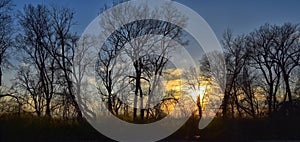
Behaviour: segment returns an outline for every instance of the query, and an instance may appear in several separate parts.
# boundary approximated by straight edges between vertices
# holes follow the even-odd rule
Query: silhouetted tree
[[[54,97],[58,98],[63,97],[63,115],[65,118],[68,113],[72,114],[74,112],[69,108],[73,106],[77,115],[78,119],[82,119],[82,115],[77,102],[76,102],[73,90],[73,83],[71,78],[74,50],[78,38],[70,31],[73,24],[73,18],[74,12],[69,9],[52,7],[50,8],[40,5],[35,6],[29,5],[24,8],[24,13],[20,13],[19,18],[19,22],[21,26],[21,33],[18,35],[16,40],[18,48],[24,53],[22,63],[29,67],[29,72],[34,75],[23,74],[19,79],[24,80],[19,82],[25,84],[22,86],[30,86],[25,88],[27,91],[32,92],[32,96],[41,95],[41,100],[45,99],[45,106],[46,108],[45,113],[47,116],[51,116],[52,101]],[[36,73],[35,84],[34,86],[31,81],[25,81],[35,76]],[[32,88],[36,88],[38,92],[31,91]],[[20,68],[22,73],[24,68]]]
[[[82,118],[82,113],[78,104],[75,97],[72,78],[72,68],[74,56],[74,49],[75,49],[78,38],[75,34],[71,32],[71,29],[74,24],[73,17],[74,19],[74,11],[71,10],[67,8],[62,8],[52,7],[50,11],[50,13],[52,17],[54,34],[55,38],[55,42],[56,43],[52,44],[52,47],[46,49],[50,54],[55,61],[59,68],[58,68],[61,72],[61,76],[63,79],[63,84],[60,85],[66,86],[65,87],[64,92],[67,98],[67,102],[68,102],[73,105],[77,114],[77,117],[80,121]]]
[[[267,24],[263,26],[262,26],[258,29],[251,33],[250,32],[249,38],[250,42],[249,47],[250,57],[252,61],[255,65],[254,67],[259,70],[262,75],[263,80],[261,80],[262,84],[261,85],[262,87],[268,95],[267,98],[268,105],[268,109],[269,113],[272,113],[275,109],[276,111],[277,96],[276,96],[280,83],[280,67],[275,63],[273,58],[272,57],[273,54],[276,54],[276,50],[274,48],[274,43],[273,41],[275,37],[275,35],[270,28],[271,27]]]
[[[48,9],[44,6],[39,5],[36,7],[29,5],[24,8],[24,14],[20,14],[19,18],[19,22],[22,27],[23,33],[17,36],[17,45],[20,50],[24,53],[24,60],[23,64],[33,67],[26,68],[30,70],[24,72],[24,73],[20,79],[20,83],[24,83],[23,87],[27,85],[26,90],[30,92],[31,96],[39,96],[39,101],[43,101],[45,98],[46,111],[46,115],[51,116],[51,111],[50,107],[52,98],[54,93],[54,85],[53,87],[54,79],[54,73],[55,69],[54,60],[49,54],[46,49],[51,45],[51,41],[49,40],[49,36],[52,36],[51,26],[52,26],[50,14]],[[36,74],[36,77],[37,78],[33,78],[35,75],[31,75],[27,73],[31,73]],[[25,68],[19,68],[22,70]],[[33,84],[32,79],[35,83]],[[43,107],[42,105],[38,107]]]
[[[7,52],[8,48],[12,46],[13,42],[13,22],[12,11],[13,5],[11,1],[9,0],[0,0],[0,41],[0,87],[2,84],[3,68],[5,67],[8,62],[8,56]]]
[[[227,117],[227,108],[229,103],[232,103],[231,106],[235,105],[239,116],[241,116],[241,107],[239,103],[239,98],[238,100],[239,94],[238,95],[239,89],[239,85],[238,87],[239,78],[245,65],[247,58],[246,48],[247,41],[246,41],[244,36],[239,36],[235,38],[233,36],[231,32],[227,31],[224,35],[223,43],[224,49],[225,47],[227,74],[227,82],[226,86],[224,99],[223,104],[223,116]],[[234,117],[234,112],[235,114],[234,108],[232,107],[232,117]]]
[[[271,57],[273,60],[280,68],[285,87],[286,94],[284,98],[285,102],[287,97],[288,98],[289,106],[290,106],[294,105],[292,104],[293,100],[290,80],[292,71],[298,66],[299,66],[300,58],[300,47],[299,42],[300,32],[300,28],[297,24],[286,23],[281,26],[273,25],[275,26],[270,26],[268,30],[271,30],[275,36],[273,40],[274,44],[274,48],[269,50],[274,50],[275,53],[271,54]]]
[[[105,46],[103,46],[99,54],[99,62],[102,67],[108,69],[106,72],[101,72],[99,75],[104,83],[103,83],[107,90],[108,96],[110,96],[112,80],[113,68],[111,68],[117,57],[121,55],[126,55],[127,57],[125,62],[132,62],[134,75],[127,75],[131,83],[133,79],[135,84],[134,83],[133,118],[137,119],[137,112],[138,100],[139,98],[140,118],[144,120],[145,113],[144,96],[148,96],[148,101],[145,106],[149,106],[152,98],[151,93],[154,89],[157,78],[156,77],[161,75],[164,68],[168,60],[168,54],[170,51],[172,45],[156,35],[160,35],[180,41],[180,36],[182,35],[181,28],[170,23],[157,20],[142,20],[131,22],[126,22],[130,20],[123,16],[119,13],[128,9],[135,11],[128,17],[144,17],[148,15],[155,17],[158,11],[150,11],[148,7],[145,5],[138,7],[126,5],[126,9],[122,8],[117,11],[111,11],[111,13],[104,15],[105,19],[101,23],[104,29],[108,30],[112,28],[116,29],[111,36],[109,35]],[[170,8],[166,8],[170,11],[164,16],[174,20],[178,20],[183,26],[185,23],[184,17],[177,17],[181,14]],[[143,82],[148,82],[149,89],[143,89]],[[108,101],[109,110],[112,102]],[[120,27],[115,27],[119,25],[124,25]],[[150,80],[154,80],[153,85]],[[176,18],[171,15],[177,15]],[[114,22],[118,19],[117,23]]]

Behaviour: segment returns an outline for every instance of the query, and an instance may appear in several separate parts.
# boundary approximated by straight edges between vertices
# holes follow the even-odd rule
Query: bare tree
[[[203,87],[204,87],[202,81],[201,82],[201,77],[202,77],[199,71],[196,68],[192,68],[191,66],[190,70],[186,71],[183,75],[187,85],[190,88],[188,89],[194,91],[191,93],[197,93],[196,96],[197,97],[192,99],[195,100],[198,108],[198,113],[200,118],[202,118],[202,114],[203,104],[202,104],[204,96],[200,96],[201,85]]]
[[[77,114],[77,116],[78,120],[82,120],[82,113],[78,104],[76,100],[75,95],[73,90],[72,73],[72,68],[74,56],[74,50],[76,46],[76,43],[78,39],[76,35],[70,31],[74,23],[73,19],[74,15],[74,11],[71,10],[67,8],[62,8],[52,7],[51,11],[50,12],[52,19],[55,38],[55,42],[50,49],[48,48],[46,49],[50,54],[56,62],[56,63],[61,71],[61,74],[64,81],[64,83],[60,85],[66,86],[65,87],[65,94],[67,98],[67,102],[68,102],[73,105]]]
[[[290,82],[290,78],[291,74],[295,68],[299,65],[299,58],[300,60],[299,52],[300,52],[298,39],[300,34],[299,33],[299,28],[297,25],[286,23],[281,26],[265,24],[265,25],[260,27],[259,29],[250,34],[251,44],[251,48],[253,60],[257,65],[265,79],[267,88],[266,89],[269,95],[267,98],[269,106],[269,112],[276,111],[278,104],[278,100],[276,96],[280,84],[281,76],[284,83],[285,93],[283,101],[285,102],[288,97],[289,101],[288,109],[291,109],[292,104],[293,100]]]
[[[25,103],[24,102],[24,98],[20,97],[13,89],[9,89],[2,87],[0,87],[0,109],[0,114],[10,113],[12,114],[16,114],[20,116],[23,111],[23,107]]]
[[[107,107],[109,111],[116,115],[118,115],[118,111],[122,103],[121,100],[117,98],[120,97],[119,94],[126,89],[127,85],[124,84],[130,84],[130,80],[125,76],[124,75],[127,68],[123,65],[121,65],[125,63],[121,62],[117,62],[123,60],[117,58],[119,53],[121,49],[124,45],[125,43],[122,44],[117,38],[115,42],[115,39],[112,39],[100,49],[99,54],[97,61],[97,65],[96,69],[97,73],[97,76],[100,81],[98,82],[102,84],[103,88],[100,87],[99,90],[103,100],[107,103]]]
[[[294,75],[294,76],[298,76],[293,80],[296,82],[294,88],[294,93],[298,99],[299,97],[300,99],[300,67],[298,67],[295,72]]]
[[[75,48],[74,52],[77,53],[74,57],[72,68],[72,72],[74,80],[74,86],[75,92],[78,102],[79,105],[87,111],[83,111],[89,113],[84,116],[90,118],[95,118],[95,115],[89,106],[86,105],[87,98],[90,97],[88,92],[87,87],[88,82],[84,82],[84,78],[88,76],[89,75],[88,68],[92,61],[93,57],[90,56],[92,51],[91,50],[93,46],[95,43],[95,37],[83,36],[81,40],[78,41],[77,48]]]
[[[8,48],[12,46],[13,42],[13,38],[12,40],[13,34],[13,26],[12,11],[13,5],[11,1],[9,0],[0,0],[0,40],[0,87],[2,84],[3,69],[8,62],[8,56],[7,52]]]
[[[154,89],[155,84],[150,84],[151,80],[157,80],[157,77],[151,78],[154,76],[160,76],[168,60],[168,54],[171,47],[168,42],[164,42],[163,38],[158,38],[158,34],[168,38],[180,41],[180,37],[182,34],[180,27],[167,22],[156,20],[141,20],[132,22],[128,22],[127,16],[132,17],[145,17],[150,14],[154,19],[158,11],[154,11],[150,12],[149,8],[145,5],[140,7],[130,6],[128,4],[126,9],[122,8],[103,16],[106,18],[101,24],[103,28],[108,30],[113,28],[118,30],[115,30],[112,35],[109,35],[105,45],[100,52],[99,57],[99,62],[102,62],[102,66],[109,69],[104,76],[102,72],[100,75],[108,94],[107,96],[111,96],[111,84],[113,69],[108,66],[113,66],[114,58],[120,55],[127,57],[125,62],[131,62],[133,69],[133,75],[127,75],[129,82],[135,81],[134,82],[133,118],[136,119],[138,114],[137,109],[139,98],[140,115],[140,119],[144,119],[145,113],[145,106],[149,106],[152,98],[151,93]],[[166,8],[169,10],[168,15],[164,15],[171,20],[181,20],[183,26],[184,24],[184,17],[174,17],[171,15],[178,15],[178,12],[170,10],[170,8]],[[129,9],[133,10],[132,15],[128,15],[125,17],[120,15],[120,12],[125,13]],[[143,86],[143,82],[148,82],[148,90]],[[144,104],[144,96],[148,96],[148,102]],[[111,106],[112,102],[108,102],[108,106]],[[156,48],[161,53],[156,53]],[[149,115],[149,110],[146,111]],[[158,45],[159,42],[162,45]]]
[[[268,95],[267,97],[268,107],[269,113],[271,113],[275,110],[276,110],[277,97],[276,96],[280,82],[280,67],[274,62],[274,58],[272,58],[272,55],[276,53],[276,50],[272,47],[274,47],[273,39],[275,38],[275,34],[271,31],[270,27],[267,23],[266,25],[262,26],[257,30],[256,30],[249,35],[250,43],[249,50],[251,55],[250,56],[252,62],[256,64],[255,68],[259,69],[261,73],[263,78],[261,87],[266,91]]]
[[[234,38],[231,31],[227,31],[224,35],[223,45],[224,45],[226,57],[227,71],[227,82],[223,104],[223,116],[227,117],[227,110],[228,104],[229,102],[234,103],[232,106],[234,105],[235,103],[236,108],[236,109],[238,113],[240,117],[241,115],[241,108],[239,102],[238,95],[239,97],[238,91],[239,87],[238,86],[238,79],[245,65],[246,59],[246,44],[245,37],[241,36]],[[232,113],[232,117],[234,117],[234,108],[232,107]]]
[[[49,29],[51,26],[50,20],[51,18],[49,14],[49,10],[44,6],[38,5],[36,8],[30,5],[24,8],[24,14],[19,15],[19,22],[23,29],[23,34],[18,34],[17,40],[18,48],[24,52],[24,64],[32,65],[35,70],[34,71],[38,76],[36,85],[38,90],[41,96],[45,99],[46,103],[46,115],[51,116],[50,108],[52,98],[54,93],[53,89],[54,75],[55,66],[54,65],[54,59],[50,57],[50,56],[46,49],[50,47],[50,41],[47,37],[53,35]],[[26,81],[30,79],[28,78],[24,82],[20,82],[25,84],[32,83]],[[30,88],[26,87],[27,91],[30,91]],[[25,74],[23,77],[30,77]],[[37,95],[35,92],[33,96]],[[29,86],[28,84],[24,86]]]
[[[299,40],[300,32],[299,26],[294,24],[288,23],[286,23],[281,26],[274,25],[274,26],[269,27],[275,36],[273,40],[275,53],[271,54],[272,58],[274,61],[280,68],[283,80],[285,84],[286,94],[284,98],[284,102],[285,102],[287,97],[289,100],[289,105],[291,110],[292,108],[292,103],[293,101],[291,88],[290,81],[291,74],[294,69],[298,66],[299,66],[300,56]]]
[[[27,65],[22,65],[18,71],[15,85],[16,89],[24,90],[24,93],[23,97],[25,101],[26,102],[22,102],[28,107],[26,109],[30,110],[34,110],[34,114],[35,112],[37,116],[42,116],[44,112],[45,103],[45,99],[43,95],[43,91],[40,85],[39,76],[38,74],[30,72],[32,67]],[[22,94],[19,90],[19,95]]]
[[[43,99],[45,99],[45,114],[50,117],[52,108],[56,106],[52,102],[53,98],[63,98],[63,115],[66,119],[68,113],[73,114],[73,110],[69,110],[73,106],[78,119],[81,120],[82,116],[79,106],[76,101],[73,89],[72,74],[72,70],[74,51],[75,45],[76,47],[77,38],[74,33],[71,32],[72,25],[74,24],[73,20],[74,12],[69,9],[54,7],[50,8],[40,5],[35,6],[29,5],[24,8],[24,13],[20,13],[19,17],[19,21],[22,31],[16,38],[18,49],[24,53],[22,63],[31,66],[30,70],[33,74],[37,74],[37,85]],[[24,82],[23,86],[27,86],[32,82]],[[27,80],[33,76],[24,76]],[[29,91],[28,86],[25,90]]]

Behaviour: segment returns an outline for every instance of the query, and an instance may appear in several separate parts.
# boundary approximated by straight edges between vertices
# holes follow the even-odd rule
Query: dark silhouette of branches
[[[51,115],[51,109],[52,101],[54,98],[58,99],[59,97],[63,97],[63,115],[66,119],[68,113],[72,114],[71,106],[73,106],[77,115],[78,119],[82,119],[82,115],[78,105],[75,99],[75,95],[73,89],[73,83],[71,78],[74,50],[77,41],[77,37],[70,30],[73,24],[73,18],[74,12],[65,8],[59,8],[53,7],[49,8],[45,6],[39,5],[35,6],[29,5],[24,8],[24,13],[19,13],[19,22],[22,27],[22,32],[17,36],[16,41],[18,49],[24,53],[22,63],[24,67],[19,68],[20,70],[19,80],[20,86],[31,94],[33,101],[34,99],[35,108],[38,109],[38,116],[46,105],[45,114],[50,117]]]
[[[12,11],[13,5],[11,1],[9,0],[1,0],[0,3],[0,44],[0,86],[1,86],[3,82],[2,83],[3,70],[6,65],[7,67],[8,61],[8,52],[7,54],[8,48],[12,47],[13,43],[13,15]]]

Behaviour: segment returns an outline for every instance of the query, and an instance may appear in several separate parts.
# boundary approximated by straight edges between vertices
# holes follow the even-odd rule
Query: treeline
[[[231,118],[240,117],[250,117],[281,116],[289,116],[295,114],[299,115],[300,73],[300,28],[298,24],[286,23],[279,25],[265,24],[259,27],[252,32],[248,34],[234,36],[230,30],[226,31],[222,41],[224,49],[226,55],[227,79],[225,94],[223,102],[222,111],[222,116]]]

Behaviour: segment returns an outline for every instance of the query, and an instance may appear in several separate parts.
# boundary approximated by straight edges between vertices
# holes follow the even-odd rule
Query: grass
[[[286,140],[300,140],[300,117],[278,117],[276,118],[246,119],[227,119],[217,118],[213,120],[209,126],[202,130],[197,130],[198,122],[195,118],[191,118],[186,124],[173,134],[162,141],[235,141],[255,141],[266,140],[270,141],[277,140],[281,141]],[[76,121],[71,120],[53,119],[43,118],[32,116],[24,116],[20,117],[16,116],[0,116],[0,141],[113,141],[99,133],[90,125],[86,122],[79,123]]]
[[[0,141],[58,141],[100,141],[98,140],[105,141],[111,140],[100,134],[90,125],[86,122],[79,123],[76,121],[71,120],[53,119],[34,117],[8,117],[0,117],[0,131],[1,135],[0,137]]]

